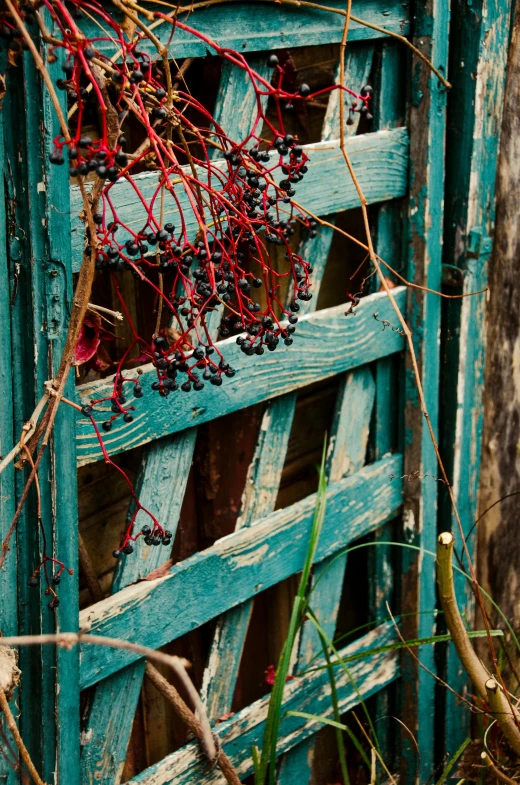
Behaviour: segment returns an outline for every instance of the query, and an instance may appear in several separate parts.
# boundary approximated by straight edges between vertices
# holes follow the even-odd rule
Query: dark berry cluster
[[[133,553],[134,549],[133,543],[141,536],[143,536],[145,544],[149,546],[160,546],[158,545],[171,546],[173,535],[171,531],[163,529],[159,525],[154,524],[153,528],[147,525],[143,526],[140,532],[135,537],[127,534],[120,548],[113,551],[114,558],[119,558],[124,554],[129,555]]]
[[[40,583],[40,575],[43,574],[46,586],[44,593],[47,596],[52,596],[47,606],[51,609],[57,608],[61,603],[54,587],[58,586],[61,582],[61,578],[64,572],[72,575],[74,571],[66,568],[64,564],[56,559],[46,556],[44,556],[41,562],[27,581],[28,586],[32,588],[38,587]],[[47,567],[49,563],[55,566],[55,571],[49,578]]]
[[[133,377],[123,370],[130,353],[137,345],[142,359],[152,362],[157,375],[150,387],[163,398],[179,390],[185,393],[202,390],[207,382],[216,388],[236,373],[222,354],[216,337],[234,336],[243,353],[252,357],[293,343],[301,303],[311,299],[312,266],[295,248],[295,239],[317,237],[318,226],[293,199],[309,168],[309,158],[296,135],[285,132],[284,115],[309,99],[334,90],[345,90],[352,98],[347,123],[357,111],[369,117],[370,85],[358,93],[338,85],[313,92],[307,83],[288,90],[288,72],[275,53],[268,57],[273,76],[268,80],[253,71],[242,53],[223,48],[176,16],[171,18],[163,9],[149,11],[154,22],[202,41],[208,50],[242,68],[255,93],[257,111],[248,137],[237,143],[179,78],[175,83],[160,57],[151,58],[144,40],[151,34],[139,29],[128,36],[124,21],[99,0],[13,0],[20,16],[35,34],[47,36],[47,63],[56,62],[58,50],[62,49],[62,71],[55,86],[68,97],[70,131],[56,138],[49,162],[59,167],[68,164],[70,177],[82,184],[86,179],[96,195],[92,219],[86,230],[85,255],[95,257],[96,269],[109,272],[134,336],[118,361],[111,395],[81,408],[96,432],[105,461],[125,476],[134,502],[134,512],[116,556],[132,553],[136,538],[142,536],[147,545],[170,545],[173,537],[139,502],[130,481],[109,457],[101,432],[110,432],[116,419],[130,424],[134,418],[134,402],[145,394],[139,369]],[[157,319],[154,335],[141,337],[134,326],[117,282],[120,274],[133,275],[141,284],[152,289],[164,320]],[[118,214],[113,185],[124,178],[145,215],[139,229]],[[25,46],[14,19],[0,9],[0,43],[15,53]],[[132,116],[145,132],[145,140],[137,150],[129,150],[127,117]],[[144,170],[157,172],[157,186],[144,194],[137,174]],[[47,582],[53,608],[60,602],[51,585],[58,584],[64,568],[58,561],[59,570]],[[99,38],[89,38],[81,29],[84,13],[97,25]],[[94,417],[97,405],[109,403],[111,414],[99,427]],[[143,510],[153,523],[133,535],[136,515]],[[274,102],[276,122],[262,109],[265,97]],[[93,116],[99,118],[99,135],[85,127]],[[46,567],[47,556],[28,583],[37,586],[40,567]],[[111,58],[106,49],[117,41],[117,58]],[[272,262],[273,245],[281,248],[277,263]],[[45,19],[53,19],[52,34],[45,30]],[[35,7],[47,11],[35,20]],[[176,217],[165,222],[164,213]]]
[[[28,45],[18,29],[5,17],[4,19],[0,19],[0,53],[5,47],[10,52],[16,55],[22,51],[27,49]]]

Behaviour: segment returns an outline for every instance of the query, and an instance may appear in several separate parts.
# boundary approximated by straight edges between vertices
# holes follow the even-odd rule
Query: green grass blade
[[[341,656],[317,620],[315,615],[310,607],[307,607],[307,616],[314,625],[319,634],[323,639],[328,647],[334,654],[337,661],[335,664],[339,664],[346,674],[358,698],[372,733],[373,743],[379,753],[380,753],[379,745],[376,732],[364,700],[346,664],[345,660]]]
[[[340,715],[336,683],[333,667],[331,665],[330,656],[327,644],[323,636],[319,633],[320,640],[325,658],[331,689],[331,698],[334,717],[336,722],[340,722]],[[341,770],[344,782],[344,785],[350,785],[350,780],[348,772],[345,747],[341,730],[336,727],[336,739]]]
[[[459,748],[448,762],[440,778],[435,785],[443,785],[443,784],[449,775],[453,767],[456,763],[466,748],[471,742],[471,738],[466,738]]]
[[[333,720],[322,715],[317,715],[296,711],[288,711],[286,716],[293,716],[316,721],[333,727],[348,734],[367,767],[370,772],[371,768],[371,763],[365,751],[356,736],[348,726],[339,721]]]
[[[303,569],[301,575],[298,591],[293,603],[293,607],[287,637],[277,667],[268,710],[260,760],[255,780],[255,785],[264,785],[267,772],[269,770],[269,785],[275,785],[276,771],[276,750],[281,718],[281,712],[284,689],[290,666],[292,652],[297,635],[302,622],[303,611],[306,606],[306,595],[312,567],[325,514],[327,487],[325,471],[326,447],[327,439],[325,438],[319,475],[319,480],[316,505],[313,518],[310,540]]]

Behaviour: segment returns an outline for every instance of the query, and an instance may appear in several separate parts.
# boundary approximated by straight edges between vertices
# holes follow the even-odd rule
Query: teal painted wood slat
[[[300,502],[268,516],[260,523],[240,530],[217,541],[213,546],[174,566],[166,577],[136,584],[90,607],[80,614],[81,627],[96,633],[140,642],[157,648],[245,601],[259,592],[301,570],[305,558],[316,497],[315,493]],[[402,502],[402,488],[389,481],[389,475],[401,473],[402,456],[396,455],[364,468],[356,474],[330,486],[328,490],[327,510],[316,558],[318,562],[369,532],[396,513]],[[136,659],[134,653],[85,647],[81,654],[81,688],[92,685]],[[150,614],[150,608],[169,607],[177,609],[175,614]],[[370,508],[364,502],[371,498]]]
[[[375,395],[375,383],[370,369],[365,367],[345,376],[338,392],[328,451],[327,472],[329,482],[337,482],[343,477],[359,471],[365,462],[371,418]],[[310,596],[310,606],[330,640],[334,638],[347,561],[347,555],[339,558],[326,559],[316,567],[313,577],[314,588]],[[295,782],[309,782],[313,769],[315,746],[315,738],[295,746],[282,760],[278,782],[282,785],[290,785]],[[296,675],[303,673],[322,653],[321,641],[313,624],[307,621],[302,628],[299,644],[298,658],[295,670]]]
[[[357,92],[366,84],[371,71],[374,53],[374,46],[371,42],[348,45],[345,55],[345,84],[351,89]],[[339,138],[340,91],[333,91],[330,95],[324,120],[322,135],[322,141],[334,140]],[[353,123],[345,128],[346,136],[354,136],[357,132],[361,117],[361,113],[353,113],[352,117]],[[348,93],[342,93],[345,107],[345,117],[349,117],[348,113],[352,98]],[[336,72],[336,83],[339,84],[339,63]]]
[[[274,509],[287,449],[297,394],[289,393],[268,405],[261,424],[259,439],[248,475],[240,516],[237,522],[237,529],[259,522]],[[202,686],[202,697],[210,719],[215,720],[229,712],[231,708],[241,657],[253,606],[253,599],[227,612],[217,623]]]
[[[397,659],[390,651],[367,655],[376,648],[392,643],[394,639],[394,632],[390,625],[382,626],[340,651],[343,658],[355,657],[365,651],[367,656],[349,661],[348,667],[361,696],[365,699],[397,677]],[[224,750],[231,760],[242,780],[252,772],[251,747],[255,745],[261,747],[270,696],[266,696],[235,715],[228,721],[218,724],[215,729]],[[137,785],[191,785],[203,782],[208,785],[225,785],[225,781],[218,769],[210,769],[201,755],[199,745],[191,743],[143,772],[131,781]],[[319,669],[287,684],[284,691],[283,714],[290,710],[330,716],[330,689],[326,670]],[[322,725],[316,721],[284,716],[281,725],[277,749],[279,754],[286,752],[294,745],[316,732]],[[359,697],[344,671],[338,668],[337,680],[339,704],[343,713],[359,704]]]
[[[179,18],[214,40],[220,45],[245,53],[256,51],[340,42],[343,28],[343,17],[338,14],[268,2],[260,2],[255,4],[234,3],[218,5],[189,14],[188,18],[180,14]],[[357,15],[367,21],[403,35],[408,34],[410,27],[408,10],[401,0],[388,0],[383,4],[378,0],[358,0],[355,9]],[[176,58],[205,56],[210,48],[191,34],[178,29],[169,48],[172,56]],[[369,40],[382,37],[381,32],[350,22],[349,41]],[[155,32],[167,46],[172,28],[168,23],[155,28]],[[87,35],[99,36],[99,28],[87,19],[80,25]],[[152,57],[156,57],[156,49],[145,38],[139,46]],[[110,57],[115,50],[112,43],[100,41],[98,47]],[[343,0],[332,0],[326,4],[332,8],[344,10]],[[232,14],[233,24],[228,23]]]
[[[138,661],[103,681],[96,690],[88,718],[88,729],[83,736],[81,779],[84,785],[120,782],[136,708],[144,675],[144,661]],[[141,503],[154,514],[164,527],[175,534],[196,442],[196,427],[154,442],[147,447],[140,471],[137,491]],[[224,67],[214,117],[232,138],[247,136],[253,115],[252,99],[254,95],[250,82],[241,78],[244,72],[228,65]],[[142,538],[137,541],[132,559],[124,559],[119,562],[112,588],[112,594],[144,577],[166,560],[170,553],[155,547],[147,547]],[[252,59],[251,65],[260,73],[266,73],[265,57]],[[219,320],[218,313],[209,328],[216,338]],[[146,516],[141,512],[136,519],[136,530],[145,523]],[[229,88],[233,89],[234,103],[227,101]]]
[[[454,5],[453,46],[450,77],[453,82],[453,99],[449,109],[449,123],[457,132],[450,135],[446,165],[446,197],[450,206],[450,219],[447,223],[444,261],[464,270],[463,294],[486,288],[495,212],[494,192],[501,124],[512,3],[484,0],[471,7],[458,1]],[[481,456],[486,315],[486,297],[479,296],[448,303],[445,317],[446,355],[446,380],[457,379],[457,384],[442,385],[443,450],[465,535],[471,529],[478,512],[478,490]],[[446,753],[452,754],[468,734],[470,718],[459,702],[446,692],[444,744]],[[449,648],[445,674],[449,683],[459,694],[471,690],[465,673],[455,652]],[[473,618],[474,598],[466,581],[457,577],[455,583],[459,603],[469,619]],[[458,528],[446,496],[441,489],[440,525],[444,531],[449,520],[460,552],[462,548]],[[469,540],[470,554],[475,556],[475,536]]]
[[[18,288],[11,307],[11,327],[13,339],[13,387],[15,402],[15,431],[17,435],[43,392],[43,383],[56,371],[64,341],[72,293],[68,225],[56,216],[69,213],[69,183],[58,178],[50,182],[47,167],[52,135],[57,133],[56,122],[32,59],[26,55],[18,68],[10,71],[3,107],[9,132],[7,145],[9,206],[11,210],[9,248],[10,275],[18,274]],[[46,534],[49,555],[64,561],[75,574],[64,576],[58,592],[62,603],[54,612],[48,609],[44,581],[40,581],[40,590],[27,589],[27,579],[40,562],[42,544],[36,520],[34,501],[29,501],[18,526],[17,554],[19,567],[18,608],[20,633],[53,632],[58,629],[77,630],[78,616],[76,493],[74,422],[67,407],[61,407],[55,422],[54,435],[39,472],[42,495],[42,524]],[[56,651],[47,646],[44,650],[20,651],[20,661],[23,677],[19,706],[22,735],[43,779],[77,784],[79,741],[79,697],[78,658],[75,652]],[[16,499],[20,496],[27,474],[20,472],[13,483]],[[34,135],[34,128],[46,127],[50,133]],[[65,394],[72,395],[70,383]]]
[[[371,453],[376,460],[397,447],[398,416],[401,400],[398,396],[398,364],[395,358],[384,358],[375,364],[376,397],[373,420]],[[376,127],[380,130],[403,125],[404,98],[396,87],[405,81],[405,61],[403,49],[394,41],[383,44],[380,56],[379,70],[373,108]],[[386,604],[393,605],[395,553],[391,547],[380,544],[369,552],[369,567],[372,577],[369,588],[370,616],[375,620],[386,618],[388,614]],[[396,270],[402,269],[406,251],[403,247],[404,205],[398,202],[379,205],[376,223],[376,252]],[[387,689],[376,697],[375,717],[382,720],[377,723],[379,745],[385,761],[391,768],[395,755],[395,725],[387,718],[395,714],[395,707],[391,703],[392,697]],[[374,536],[377,541],[394,541],[392,524],[377,531]],[[372,282],[376,289],[381,285],[376,275]]]
[[[88,718],[82,737],[81,762],[81,782],[85,785],[110,785],[120,781],[136,708],[140,693],[145,665],[144,661],[138,661],[103,681],[97,688],[91,702]],[[155,515],[165,528],[170,530],[175,536],[196,440],[196,429],[192,428],[174,436],[155,441],[147,447],[140,469],[136,490],[141,503]],[[118,564],[112,588],[112,594],[144,577],[169,559],[170,553],[169,549],[147,546],[142,538],[138,538],[131,558],[122,559]],[[139,513],[136,519],[136,530],[147,522],[145,514]]]
[[[2,336],[2,342],[0,346],[0,388],[2,392],[0,399],[0,455],[6,456],[14,444],[14,405],[12,389],[11,307],[10,302],[11,293],[8,254],[4,252],[1,256],[0,267],[0,328]],[[9,196],[7,185],[8,175],[7,149],[4,137],[4,123],[6,111],[1,111],[0,116],[0,186],[2,190],[2,196],[0,200],[0,248],[8,250],[8,218],[11,208],[7,200]],[[15,508],[15,497],[13,491],[15,485],[14,466],[10,465],[0,476],[0,539],[4,542]],[[0,572],[0,597],[7,598],[16,593],[17,577],[17,563],[16,554],[17,548],[16,533],[14,533],[11,546],[13,551]],[[17,603],[4,601],[0,609],[0,630],[2,635],[17,634],[18,624],[18,610]],[[17,776],[3,755],[0,759],[0,782],[4,785],[15,785]],[[7,73],[7,53],[3,51],[0,55],[0,73]],[[18,714],[13,700],[12,709],[15,716]]]
[[[408,279],[436,290],[440,288],[443,223],[446,91],[427,67],[414,58],[412,62],[412,92],[410,109],[411,147],[411,174],[409,204],[409,254]],[[440,298],[409,289],[408,315],[432,428],[438,434],[438,415]],[[434,770],[434,692],[432,678],[421,668],[403,658],[402,708],[399,715],[417,738],[421,753],[418,775],[419,781],[426,781]],[[427,564],[408,551],[402,551],[402,613],[414,612],[403,621],[404,636],[428,637],[434,633],[436,593],[433,565]],[[437,462],[424,417],[420,409],[415,382],[407,354],[405,380],[405,473],[419,472],[421,477],[428,475],[438,476]],[[437,481],[427,478],[407,481],[403,531],[404,540],[435,550],[436,537]],[[443,72],[447,74],[448,39],[450,12],[448,0],[428,0],[414,3],[415,22],[413,33],[414,44]],[[402,776],[407,783],[416,777],[417,758],[410,745],[407,733],[403,731],[401,752]],[[418,655],[427,667],[436,672],[433,646],[419,648]]]
[[[237,529],[259,520],[274,510],[284,464],[298,394],[292,392],[270,403],[265,410],[255,451],[247,477]],[[241,657],[253,604],[252,600],[232,610],[219,621],[214,636],[207,667],[205,671],[202,695],[210,717],[216,719],[230,711]],[[302,308],[302,314],[314,311],[333,236],[333,228],[322,227],[317,238],[303,243],[300,252],[313,265],[312,284],[313,299]]]
[[[243,142],[251,133],[254,120],[256,116],[259,103],[263,111],[267,105],[268,95],[263,95],[257,98],[248,73],[225,59],[222,64],[222,68],[214,116],[215,122],[222,127],[226,134],[237,143]],[[267,63],[267,54],[262,54],[249,58],[249,63],[252,69],[264,79],[269,80],[272,74],[272,70]],[[213,149],[214,158],[218,156],[219,150]],[[261,132],[261,123],[256,132]]]
[[[347,143],[348,151],[369,203],[376,203],[406,195],[409,154],[408,132],[405,128],[350,137]],[[304,146],[310,158],[305,179],[297,186],[295,199],[313,213],[323,215],[357,207],[359,202],[356,192],[344,163],[338,139]],[[125,179],[111,186],[110,196],[120,222],[135,232],[141,231],[147,220],[147,214],[134,189]],[[84,226],[78,217],[81,210],[81,195],[76,185],[71,190],[71,217],[73,257],[77,270],[81,261],[84,244]],[[133,178],[148,204],[159,187],[157,173],[143,173]],[[198,223],[190,203],[183,189],[179,187],[177,191],[188,233],[195,235],[198,229]],[[166,200],[164,218],[179,224],[178,210],[174,200]],[[118,235],[119,243],[130,236],[122,226]],[[272,174],[278,183],[284,176],[280,169]],[[207,173],[197,168],[202,183],[207,182]],[[228,167],[227,162],[216,160],[213,165],[220,168]],[[156,218],[159,218],[160,200],[155,199]],[[220,183],[213,178],[213,184],[218,190]]]
[[[147,365],[141,378],[146,394],[137,402],[134,422],[130,424],[116,424],[104,442],[112,455],[132,447],[271,398],[397,352],[403,349],[403,336],[389,330],[381,331],[380,326],[373,318],[373,313],[378,312],[380,318],[394,319],[393,311],[385,295],[379,293],[363,298],[354,316],[345,317],[346,305],[324,310],[303,317],[298,323],[294,344],[290,347],[281,347],[267,356],[246,357],[240,350],[233,337],[220,342],[219,347],[228,361],[237,371],[236,376],[226,381],[216,394],[213,387],[191,394],[178,393],[171,398],[163,399],[153,393],[150,388],[155,372]],[[77,422],[79,465],[100,459],[99,446],[91,425],[82,418]],[[110,378],[77,388],[76,399],[83,403],[109,395],[111,382]],[[405,308],[405,290],[395,289],[395,297],[401,308]],[[98,407],[101,418],[106,410],[105,403]]]
[[[35,401],[42,395],[44,382],[58,370],[64,343],[72,301],[72,282],[70,236],[67,225],[61,217],[70,210],[70,191],[68,174],[64,171],[56,171],[49,163],[49,155],[53,149],[53,140],[60,132],[56,114],[31,55],[26,53],[24,65],[24,88],[27,125],[27,191],[34,312]],[[48,598],[42,597],[42,632],[54,632],[63,629],[74,631],[78,629],[79,597],[78,569],[76,460],[74,439],[76,418],[69,407],[61,406],[55,421],[52,441],[40,475],[44,498],[44,525],[50,555],[64,562],[74,575],[64,574],[58,590],[60,605],[53,613],[47,609]],[[79,784],[79,659],[77,651],[44,647],[41,654],[45,685],[42,691],[45,702],[42,712],[43,748],[43,777],[48,780],[55,776],[57,783]],[[41,148],[35,151],[33,129],[42,126],[50,132],[41,136]],[[59,59],[48,67],[52,79],[56,80],[62,73]],[[64,395],[72,396],[74,388],[74,375],[70,372]]]

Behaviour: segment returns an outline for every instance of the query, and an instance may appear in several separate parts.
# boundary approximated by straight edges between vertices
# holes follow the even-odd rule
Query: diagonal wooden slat
[[[292,392],[269,404],[264,414],[254,455],[249,470],[237,528],[243,527],[260,520],[274,509],[285,459],[298,393]],[[239,666],[253,604],[252,600],[232,610],[218,622],[203,683],[203,696],[210,718],[215,719],[230,711]],[[334,231],[327,227],[323,227],[316,241],[304,243],[301,252],[313,265],[313,298],[307,307],[308,313],[314,310]]]
[[[382,647],[391,645],[396,639],[392,625],[382,625],[340,651],[340,655],[347,660],[350,673],[359,693],[355,689],[344,670],[338,669],[337,678],[339,705],[343,713],[359,704],[360,697],[365,700],[395,679],[398,674],[397,659],[393,651],[377,651]],[[287,711],[300,711],[316,715],[326,715],[330,710],[330,688],[326,669],[318,668],[287,684],[284,691],[283,714],[277,750],[280,755],[317,731],[323,725],[313,720],[286,716]],[[217,725],[215,729],[224,750],[231,760],[242,780],[252,773],[251,746],[261,747],[264,732],[269,700],[266,696],[224,722]],[[143,785],[193,785],[198,782],[210,785],[224,785],[225,781],[218,769],[210,769],[201,754],[198,744],[190,743],[132,779],[132,783]]]
[[[329,482],[337,482],[344,476],[358,472],[365,462],[370,423],[375,394],[375,384],[370,368],[363,368],[344,377],[338,393],[335,413],[329,446],[327,470]],[[333,639],[339,609],[347,561],[347,555],[339,558],[326,559],[316,567],[313,578],[315,587],[310,596],[310,606],[329,638]],[[309,781],[312,773],[315,744],[313,738],[297,746],[282,760],[278,780],[281,785],[289,785],[294,782],[305,783]],[[300,636],[298,657],[295,672],[298,676],[316,659],[320,657],[323,646],[312,622],[305,622]]]
[[[279,346],[275,352],[260,356],[246,357],[233,338],[220,342],[219,347],[236,372],[235,377],[226,380],[216,394],[213,386],[188,394],[179,392],[167,399],[161,398],[149,389],[156,375],[151,366],[144,366],[141,381],[146,393],[136,404],[135,420],[130,424],[116,422],[104,442],[112,455],[130,448],[218,417],[338,374],[402,350],[404,343],[402,335],[388,328],[384,332],[372,316],[376,311],[380,318],[395,323],[395,314],[385,294],[377,293],[362,299],[354,316],[345,317],[346,304],[304,316],[299,321],[294,343],[291,347]],[[77,448],[79,465],[101,459],[101,452],[90,422],[81,417],[77,425]],[[112,382],[109,378],[76,388],[76,398],[81,404],[110,395]],[[402,287],[394,291],[397,303],[404,309],[406,301],[406,290]],[[110,407],[101,403],[97,408],[101,420]]]
[[[112,783],[119,781],[121,775],[144,672],[144,663],[138,662],[130,665],[98,686],[89,707],[88,725],[82,736],[81,773],[83,783]],[[175,436],[156,441],[147,447],[142,462],[137,489],[141,502],[160,520],[164,527],[175,533],[193,454],[197,429],[192,428]],[[145,576],[169,558],[169,551],[160,547],[147,546],[141,537],[131,557],[120,561],[114,578],[113,593]],[[146,516],[140,513],[136,520],[136,528],[144,524]]]
[[[370,204],[376,203],[404,196],[407,191],[409,145],[407,129],[388,130],[350,137],[347,144],[354,168]],[[359,206],[359,199],[344,163],[338,139],[304,146],[309,158],[308,171],[304,179],[297,185],[294,199],[315,214],[325,215]],[[148,214],[132,185],[122,179],[111,187],[110,196],[119,220],[135,232],[140,232],[148,219]],[[73,257],[75,264],[74,271],[78,270],[81,262],[85,233],[84,225],[78,217],[81,210],[81,193],[75,185],[71,190],[71,224]],[[146,202],[150,204],[159,187],[157,172],[136,175],[134,179]],[[196,216],[183,188],[179,185],[176,190],[188,232],[194,236],[199,226]],[[165,202],[164,218],[179,226],[179,212],[176,204],[171,198]],[[129,236],[127,230],[121,227],[117,241],[122,242]],[[227,169],[228,164],[221,158],[214,162],[215,167]],[[277,168],[272,177],[278,182],[286,176]],[[159,220],[160,200],[156,198],[154,203],[155,217]],[[197,168],[202,183],[207,182],[207,171]],[[219,181],[212,177],[212,186],[219,189]]]
[[[374,54],[374,45],[368,42],[350,45],[350,36],[349,45],[345,54],[345,85],[358,93],[367,82],[371,71]],[[339,139],[340,95],[340,91],[334,91],[330,95],[324,120],[322,135],[322,141]],[[346,136],[354,136],[357,132],[361,117],[361,113],[351,113],[352,124],[345,127]],[[345,118],[349,118],[349,108],[353,98],[347,93],[343,93],[343,97],[345,109]],[[336,83],[339,83],[339,64],[336,73]]]
[[[185,14],[179,14],[179,19],[211,38],[222,46],[246,53],[256,51],[333,43],[341,40],[343,25],[343,17],[335,13],[271,2],[261,2],[254,4],[238,3],[217,5]],[[357,15],[366,21],[405,36],[410,32],[410,13],[401,0],[385,0],[384,4],[377,0],[357,0],[355,10]],[[213,51],[207,44],[178,28],[170,43],[171,26],[167,23],[153,29],[175,58],[192,57],[202,57]],[[371,40],[383,37],[381,32],[351,21],[348,41]],[[88,18],[81,21],[82,30],[96,39],[99,35],[99,29]],[[154,59],[157,51],[148,39],[144,38],[139,47]],[[110,56],[115,52],[112,42],[100,40],[97,44],[100,50]],[[331,0],[324,5],[344,11],[343,0]],[[157,10],[164,11],[164,7],[156,6]],[[153,9],[153,5],[149,3],[148,8]]]
[[[166,576],[150,581],[143,581],[126,588],[83,611],[80,615],[80,626],[96,634],[136,641],[157,648],[214,618],[302,569],[308,546],[308,540],[317,495],[313,494],[302,501],[266,516],[260,523],[239,530],[219,540],[211,547],[172,567]],[[327,509],[315,559],[317,563],[373,530],[396,514],[402,503],[403,490],[398,483],[390,483],[390,475],[402,473],[402,456],[392,455],[330,486],[327,493]],[[81,649],[81,688],[92,685],[137,659],[134,653],[87,646]],[[173,610],[158,614],[157,608]]]
[[[83,734],[81,765],[82,784],[103,783],[111,785],[120,781],[144,673],[144,662],[138,661],[107,679],[96,689],[90,708],[87,731]],[[183,431],[179,434],[154,441],[146,449],[140,470],[137,490],[141,503],[154,514],[164,527],[175,534],[196,442],[196,427]],[[250,84],[241,78],[244,72],[229,65],[224,69],[214,117],[234,139],[244,138],[249,131],[252,115],[254,92]],[[147,575],[167,559],[170,553],[159,547],[147,546],[140,537],[131,558],[122,559],[118,564],[112,588],[113,594]],[[252,65],[262,76],[268,74],[265,57],[253,61]],[[243,109],[239,111],[226,100],[230,88]],[[136,530],[147,521],[143,513],[138,514],[135,526]],[[218,325],[216,318],[211,328],[216,337]]]
[[[337,394],[336,408],[329,445],[327,471],[329,482],[338,480],[344,475],[353,473],[362,466],[365,460],[366,446],[374,395],[374,383],[369,369],[364,368],[359,371],[346,375],[342,380]],[[314,581],[323,575],[312,595],[313,609],[327,633],[332,638],[334,633],[346,566],[346,557],[338,559],[326,560],[315,569]],[[289,785],[295,781],[306,783],[311,778],[315,744],[314,740],[310,739],[294,747],[281,761],[278,779],[280,785]],[[358,92],[367,82],[372,67],[374,47],[366,43],[349,46],[345,54],[345,83]],[[308,622],[302,629],[298,645],[298,657],[294,671],[300,674],[312,659],[320,655],[321,645],[314,627]],[[339,138],[340,104],[342,98],[347,111],[352,98],[347,94],[333,92],[330,97],[324,122],[323,139]],[[352,117],[353,122],[345,128],[346,136],[356,134],[361,116],[355,112]],[[336,73],[336,82],[339,82],[339,64]]]

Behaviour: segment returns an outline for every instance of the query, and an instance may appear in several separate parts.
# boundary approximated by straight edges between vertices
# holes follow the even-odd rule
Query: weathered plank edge
[[[299,319],[293,347],[281,346],[272,354],[248,357],[241,352],[235,338],[226,339],[217,345],[236,372],[235,378],[225,380],[216,393],[214,387],[206,385],[203,391],[186,394],[179,391],[166,400],[149,390],[156,376],[152,365],[142,366],[141,383],[147,394],[135,403],[134,423],[129,424],[116,422],[104,442],[111,455],[157,438],[174,433],[268,399],[272,398],[400,351],[404,344],[400,334],[389,329],[382,331],[379,323],[374,321],[373,315],[376,311],[380,318],[395,322],[395,313],[385,293],[377,293],[363,298],[354,315],[345,317],[345,305],[319,311]],[[102,455],[96,436],[89,421],[82,417],[77,424],[78,465],[83,465],[100,459]],[[76,400],[80,405],[110,395],[113,377],[76,388]],[[402,287],[393,291],[400,308],[405,309],[406,290]],[[110,406],[101,403],[97,409],[102,419]]]
[[[398,676],[398,659],[393,651],[372,653],[349,662],[348,666],[352,682],[341,668],[337,669],[336,676],[340,711],[344,713],[358,704],[361,698],[365,699],[393,681]],[[242,779],[252,772],[251,745],[261,746],[270,696],[266,696],[236,714],[229,720],[216,725],[215,730],[224,749]],[[195,781],[221,785],[225,781],[218,770],[209,771],[196,743],[190,743],[137,776],[130,782],[142,785],[192,785]],[[290,710],[302,710],[315,715],[330,714],[330,687],[326,669],[320,669],[308,673],[285,686],[283,706],[284,713]],[[320,729],[321,723],[298,718],[285,716],[282,721],[277,748],[278,754],[284,753]],[[340,651],[342,658],[348,658],[393,643],[396,637],[391,624],[382,625]],[[321,665],[322,661],[318,660],[316,664]]]
[[[151,581],[139,582],[81,612],[80,627],[93,633],[134,641],[157,648],[197,627],[302,569],[306,554],[309,534],[316,501],[315,493],[300,502],[266,516],[261,523],[237,531],[219,540],[211,547],[174,566],[167,576]],[[402,474],[402,455],[393,455],[366,467],[356,474],[329,486],[327,496],[327,510],[315,559],[316,563],[337,552],[394,516],[401,506],[403,491],[401,482],[392,482],[391,477]],[[137,659],[135,653],[87,646],[81,650],[81,687],[88,687]],[[157,608],[166,609],[159,614]]]

